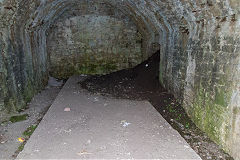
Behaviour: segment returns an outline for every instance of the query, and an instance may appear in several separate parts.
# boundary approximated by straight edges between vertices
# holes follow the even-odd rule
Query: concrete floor
[[[63,88],[53,104],[25,146],[24,150],[18,155],[18,159],[79,159],[83,158],[96,159],[168,159],[201,159],[190,147],[186,142],[164,119],[154,108],[148,101],[134,101],[110,98],[91,94],[87,91],[82,89],[77,83],[85,78],[80,76],[76,76],[69,79]],[[63,111],[67,108],[71,108],[69,112]]]

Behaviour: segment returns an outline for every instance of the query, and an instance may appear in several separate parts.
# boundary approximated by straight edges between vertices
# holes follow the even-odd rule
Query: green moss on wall
[[[80,64],[72,64],[68,66],[67,66],[63,63],[58,63],[60,64],[64,64],[61,66],[55,66],[50,72],[50,74],[54,77],[61,79],[65,79],[71,76],[71,75],[80,74],[93,75],[98,74],[100,75],[110,73],[116,71],[117,71],[118,67],[115,61],[110,61],[106,62],[100,61],[92,61],[94,62],[89,61],[88,62],[84,62]]]
[[[161,85],[164,86],[163,73],[163,66],[162,65],[164,64],[160,64],[159,67],[159,80]]]
[[[35,90],[31,82],[29,81],[28,81],[23,93],[23,97],[25,102],[27,103],[31,101],[32,98],[35,93]]]
[[[222,106],[227,106],[226,98],[225,93],[226,95],[225,91],[218,88],[219,89],[216,89],[215,104]]]
[[[215,94],[215,97],[213,93],[212,93],[201,86],[199,88],[194,100],[193,106],[189,110],[188,108],[188,113],[198,127],[205,131],[209,136],[210,138],[219,144],[224,144],[230,134],[229,120],[230,120],[228,107],[227,105],[231,94],[224,88],[220,88],[220,86]]]

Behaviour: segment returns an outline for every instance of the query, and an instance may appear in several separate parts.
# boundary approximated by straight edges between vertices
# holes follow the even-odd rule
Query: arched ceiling
[[[188,33],[189,38],[199,38],[199,30],[205,26],[210,26],[204,29],[214,30],[218,24],[225,20],[229,20],[235,18],[239,10],[234,9],[239,2],[235,0],[204,0],[200,1],[192,0],[150,0],[96,0],[91,0],[87,3],[105,3],[111,5],[111,6],[120,10],[130,17],[135,22],[139,29],[148,41],[160,43],[162,46],[167,45],[167,38],[172,36],[173,32]],[[16,24],[17,31],[20,28],[26,31],[30,31],[39,30],[46,31],[48,27],[66,11],[77,6],[86,1],[87,0],[13,0],[9,1],[3,1],[3,6],[1,10],[4,13],[13,12],[11,17],[7,16],[2,18],[9,22],[12,21]]]

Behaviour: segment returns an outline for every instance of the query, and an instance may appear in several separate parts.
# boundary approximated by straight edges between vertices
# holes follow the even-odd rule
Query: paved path
[[[85,158],[94,159],[170,159],[200,159],[200,157],[194,152],[180,135],[164,119],[154,108],[148,101],[135,101],[116,99],[91,94],[87,91],[80,88],[79,82],[85,78],[76,76],[69,79],[63,88],[53,104],[30,139],[25,146],[24,150],[19,154],[18,159],[79,159]],[[63,111],[67,108],[71,108],[70,112]]]

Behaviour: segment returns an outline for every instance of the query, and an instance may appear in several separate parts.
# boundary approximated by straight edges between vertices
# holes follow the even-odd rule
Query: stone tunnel
[[[133,67],[148,59],[155,51],[160,51],[159,82],[180,101],[189,116],[198,127],[207,133],[209,137],[235,158],[240,160],[240,33],[240,0],[110,0],[0,0],[0,110],[13,112],[24,107],[38,91],[42,89],[47,83],[49,75],[61,79],[65,79],[75,74],[106,74],[123,69]]]

